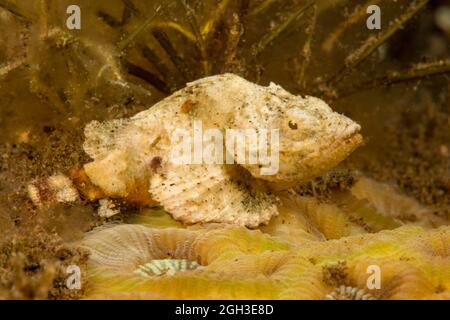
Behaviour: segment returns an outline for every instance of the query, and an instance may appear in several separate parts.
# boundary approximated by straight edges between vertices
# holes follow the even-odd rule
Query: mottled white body
[[[102,189],[107,196],[115,198],[135,198],[137,194],[147,193],[177,219],[187,223],[210,222],[223,222],[255,227],[266,222],[277,213],[277,199],[271,191],[289,187],[294,183],[305,182],[323,173],[347,157],[361,143],[360,127],[351,120],[332,111],[330,107],[320,99],[292,95],[280,87],[272,84],[268,87],[259,86],[230,73],[202,79],[192,83],[149,109],[129,119],[117,120],[105,123],[93,122],[86,127],[84,150],[95,160],[83,167],[93,183]],[[200,164],[192,165],[175,165],[169,160],[174,147],[171,138],[177,128],[192,128],[193,121],[201,120],[205,129],[211,128],[223,131],[231,128],[242,129],[278,129],[280,134],[279,157],[279,171],[274,175],[260,175],[261,163],[237,165]]]

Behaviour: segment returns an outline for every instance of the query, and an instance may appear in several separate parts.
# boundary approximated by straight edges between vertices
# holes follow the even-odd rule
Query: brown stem
[[[124,4],[126,9],[127,9],[133,14],[137,16],[141,14],[140,13],[136,6],[134,4],[132,0],[122,0],[122,1]]]
[[[300,57],[303,58],[301,63],[300,68],[298,79],[298,83],[300,88],[305,88],[306,84],[305,83],[305,74],[311,60],[311,48],[316,26],[317,14],[317,5],[315,4],[312,8],[311,14],[308,20],[309,20],[308,26],[306,30],[307,39],[302,49]]]
[[[158,13],[162,8],[162,6],[158,6],[152,15],[144,20],[144,22],[129,35],[119,42],[117,46],[119,52],[123,51],[132,41],[134,41],[137,36],[142,32],[147,29],[156,17]]]
[[[166,75],[171,74],[169,70],[159,57],[157,55],[151,48],[147,46],[143,46],[141,50],[144,57],[148,62],[152,64],[161,75]]]
[[[109,26],[113,28],[117,28],[122,26],[122,22],[105,12],[101,10],[100,9],[97,13],[97,16]]]
[[[415,64],[406,70],[389,72],[388,74],[363,83],[354,87],[350,90],[339,94],[339,98],[345,97],[364,90],[368,90],[379,87],[385,87],[396,84],[411,81],[418,80],[432,76],[446,74],[450,74],[450,60],[442,60],[440,61]]]
[[[186,17],[194,33],[196,41],[196,45],[200,54],[202,60],[202,64],[204,71],[205,76],[210,74],[211,70],[210,64],[208,60],[208,55],[207,53],[205,40],[203,35],[200,29],[194,9],[187,4],[186,0],[179,0],[183,6],[185,11]]]
[[[375,5],[379,4],[382,0],[368,0],[365,4],[357,7],[353,14],[347,19],[338,25],[329,35],[323,43],[322,49],[330,53],[334,46],[334,45],[342,34],[350,27],[358,22],[362,19],[367,16],[366,8],[370,5]]]
[[[30,17],[29,17],[18,9],[16,5],[13,4],[6,0],[0,0],[0,8],[2,8],[16,16],[20,19],[28,22],[30,21]]]
[[[266,47],[282,34],[285,30],[293,24],[297,19],[300,16],[312,6],[313,6],[315,2],[314,0],[307,1],[307,3],[296,10],[286,19],[272,31],[266,34],[257,44],[253,46],[253,53],[255,57],[261,54],[266,48]]]
[[[165,94],[170,94],[170,89],[164,81],[162,80],[156,75],[130,62],[126,61],[124,62],[125,68],[126,68],[128,73],[139,78],[140,78],[149,83],[157,89]]]
[[[258,15],[263,12],[270,8],[272,4],[276,2],[278,0],[264,0],[260,5],[256,6],[250,11],[249,16],[252,17]]]
[[[178,52],[172,44],[169,38],[165,32],[162,29],[156,28],[151,31],[153,35],[160,45],[164,50],[177,69],[185,80],[189,80],[189,72],[184,59],[178,54]]]
[[[343,68],[333,76],[324,81],[329,87],[338,82],[343,78],[353,71],[360,64],[368,58],[377,48],[388,40],[422,9],[427,4],[429,0],[416,0],[411,3],[406,11],[398,18],[385,30],[376,35],[371,36],[357,49],[349,55],[345,60]]]

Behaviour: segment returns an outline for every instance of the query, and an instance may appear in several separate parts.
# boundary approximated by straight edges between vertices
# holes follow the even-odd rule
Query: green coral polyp
[[[154,276],[163,276],[165,275],[170,276],[174,275],[179,272],[183,272],[196,269],[200,266],[197,262],[184,259],[165,259],[161,260],[153,260],[150,262],[140,266],[133,272],[146,278]]]
[[[327,295],[326,294],[325,300],[377,300],[376,298],[362,289],[354,287],[346,286],[342,285],[334,290],[334,291]]]

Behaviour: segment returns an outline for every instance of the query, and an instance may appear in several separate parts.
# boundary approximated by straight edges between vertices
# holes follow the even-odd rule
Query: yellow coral
[[[274,218],[268,225],[260,228],[265,233],[299,244],[304,240],[322,240],[338,239],[353,235],[378,232],[384,230],[392,230],[404,225],[416,225],[428,228],[444,224],[444,220],[435,216],[430,208],[420,205],[415,199],[405,196],[390,185],[376,182],[368,178],[360,177],[350,191],[335,191],[330,194],[330,198],[326,201],[311,197],[300,196],[294,192],[285,192],[278,195],[282,203],[278,206],[279,216]]]
[[[353,187],[351,190],[352,195],[358,199],[367,201],[381,214],[387,217],[390,217],[407,224],[413,224],[428,227],[434,227],[445,224],[446,221],[435,215],[432,209],[419,204],[417,200],[402,194],[394,187],[388,184],[381,183],[365,177],[361,177]]]
[[[152,226],[154,228],[166,228],[171,227],[184,228],[183,224],[175,220],[166,212],[162,209],[158,208],[144,208],[137,214],[132,215],[127,218],[125,222],[132,224],[136,224]]]
[[[273,219],[268,225],[252,231],[242,227],[219,224],[184,226],[160,209],[147,209],[126,219],[127,224],[91,232],[81,244],[90,250],[88,298],[167,299],[386,299],[447,299],[450,286],[450,227],[428,230],[413,224],[397,227],[408,223],[392,213],[395,209],[383,209],[376,200],[360,199],[348,192],[334,193],[329,204],[310,197],[301,197],[293,192],[280,193],[279,216]],[[175,264],[170,272],[161,272],[138,275],[135,270],[143,267],[171,263]],[[369,266],[378,266],[381,272],[381,289],[369,289],[367,285],[370,274]],[[192,265],[196,268],[178,268],[177,265]],[[376,189],[374,198],[380,197]]]
[[[248,275],[238,276],[227,268],[227,262],[241,256],[261,254],[265,251],[272,251],[287,250],[288,246],[283,243],[279,243],[256,231],[249,231],[243,228],[210,228],[202,230],[169,229],[154,229],[137,225],[122,225],[91,234],[83,241],[82,245],[90,250],[91,254],[89,265],[91,279],[88,297],[100,294],[128,292],[151,292],[155,294],[175,298],[202,298],[249,297],[274,298],[276,293],[275,284],[261,275],[249,281]],[[165,276],[147,279],[134,274],[136,267],[156,259],[164,258],[185,259],[196,262],[203,266],[195,270],[190,270],[170,276]]]
[[[385,299],[425,299],[438,298],[435,294],[443,292],[448,289],[450,277],[450,259],[447,253],[450,242],[450,227],[443,227],[439,229],[428,231],[419,227],[408,226],[389,231],[383,231],[376,234],[370,234],[353,236],[334,241],[310,243],[306,243],[297,251],[301,254],[313,257],[320,264],[324,265],[339,261],[345,261],[348,267],[348,283],[355,287],[366,288],[367,282],[369,276],[368,267],[372,265],[379,267],[381,272],[381,290],[371,290],[370,294]]]
[[[352,287],[356,297],[387,299],[446,299],[450,285],[449,227],[428,231],[420,227],[409,226],[373,234],[361,234],[345,237],[338,240],[322,241],[304,239],[301,246],[289,244],[286,240],[243,228],[220,225],[200,226],[191,229],[171,228],[154,228],[137,225],[122,225],[89,234],[81,245],[90,250],[88,298],[106,297],[124,297],[132,299],[152,297],[179,299],[322,299],[333,293],[338,296],[340,286]],[[198,268],[167,274],[142,277],[133,272],[137,267],[157,259],[183,259],[200,264]],[[381,269],[381,289],[370,289],[366,286],[370,275],[367,271],[372,264]],[[323,269],[342,261],[345,271],[335,274],[335,282],[324,276]]]

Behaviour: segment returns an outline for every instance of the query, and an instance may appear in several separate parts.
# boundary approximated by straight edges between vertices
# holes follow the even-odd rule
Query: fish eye
[[[298,127],[297,123],[291,121],[290,120],[288,124],[290,128],[290,129],[295,130],[299,129],[298,128]]]

